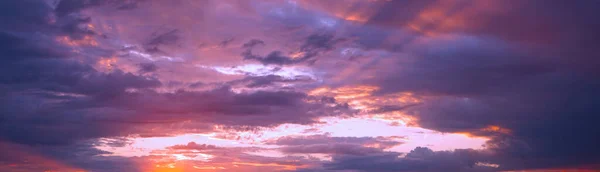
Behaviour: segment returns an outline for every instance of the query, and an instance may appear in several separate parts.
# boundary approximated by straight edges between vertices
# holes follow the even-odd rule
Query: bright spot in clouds
[[[272,66],[257,64],[246,64],[244,65],[235,66],[231,67],[213,66],[207,66],[197,65],[198,67],[212,69],[220,73],[228,75],[242,75],[259,76],[276,75],[281,76],[287,78],[293,78],[299,76],[308,76],[312,78],[316,77],[310,68],[298,67],[280,67]]]

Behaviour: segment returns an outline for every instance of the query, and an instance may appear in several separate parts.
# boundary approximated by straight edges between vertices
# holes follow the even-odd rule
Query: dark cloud
[[[398,92],[410,92],[429,97],[423,103],[403,110],[408,114],[417,117],[420,126],[445,132],[464,132],[496,138],[487,143],[499,154],[495,162],[500,162],[500,168],[504,170],[555,168],[567,168],[598,163],[599,157],[595,155],[600,151],[592,145],[600,143],[600,139],[593,137],[593,124],[599,111],[596,98],[599,92],[595,88],[599,83],[597,74],[588,70],[564,64],[570,63],[573,57],[567,56],[545,56],[522,49],[526,47],[492,39],[469,37],[457,37],[449,41],[439,40],[415,46],[415,58],[409,57],[399,60],[394,69],[377,79],[382,89],[379,94]],[[490,130],[490,125],[502,128]]]
[[[311,83],[309,82],[314,80],[313,79],[307,76],[297,76],[293,78],[288,78],[277,75],[268,75],[264,76],[249,76],[242,79],[227,82],[228,85],[232,85],[232,86],[240,84],[244,84],[246,86],[244,87],[253,88],[258,88],[263,87],[276,86],[280,83],[284,84],[299,83]]]
[[[333,170],[346,170],[369,171],[385,172],[390,171],[398,172],[403,171],[411,172],[416,171],[422,172],[447,171],[497,171],[492,167],[484,167],[476,166],[476,164],[480,155],[477,151],[473,150],[464,149],[452,151],[432,151],[431,149],[422,147],[417,147],[403,157],[399,157],[400,153],[388,152],[382,152],[359,156],[353,155],[342,155],[334,156],[332,162],[324,165],[326,169]]]
[[[47,5],[38,1],[32,0],[25,0],[21,1],[4,1],[0,2],[0,6],[7,7],[0,11],[0,18],[4,21],[0,25],[3,29],[23,29],[32,30],[31,26],[42,26],[48,24],[50,21],[50,16],[52,13],[52,9]],[[27,9],[29,10],[22,10]]]
[[[505,90],[496,90],[508,87],[504,86],[512,83],[507,80],[516,81],[526,81],[531,77],[554,73],[558,65],[557,58],[543,58],[529,55],[518,49],[518,45],[511,45],[505,42],[497,40],[464,36],[458,36],[452,39],[430,40],[430,43],[420,44],[415,45],[415,57],[408,57],[399,59],[398,68],[386,72],[392,77],[376,78],[390,84],[383,84],[383,91],[407,91],[425,93],[432,91],[445,94],[460,95],[491,93]],[[398,83],[402,81],[412,81],[405,83]]]
[[[411,104],[402,106],[392,105],[385,105],[378,108],[374,110],[368,112],[372,113],[376,113],[374,114],[381,113],[394,112],[398,111],[402,111],[407,109],[411,107],[419,105],[420,104]]]
[[[179,31],[176,29],[172,29],[172,30],[162,33],[158,33],[156,32],[152,34],[152,38],[148,41],[147,45],[155,46],[162,45],[169,45],[174,44],[180,39],[178,35],[177,35]]]
[[[206,83],[200,82],[196,82],[192,83],[188,86],[191,88],[198,88],[206,85]]]
[[[595,18],[599,14],[591,8],[599,5],[595,2],[566,3],[558,1],[503,1],[487,7],[485,2],[466,1],[428,2],[390,1],[369,19],[366,25],[409,30],[417,24],[422,34],[437,34],[441,36],[414,37],[403,43],[402,51],[411,55],[398,57],[396,65],[380,71],[375,79],[381,88],[380,95],[397,92],[409,92],[428,97],[423,103],[401,110],[418,118],[419,126],[445,132],[465,132],[494,138],[487,143],[488,150],[493,150],[492,161],[500,165],[499,169],[506,170],[569,168],[589,167],[593,169],[600,161],[597,148],[591,145],[600,144],[600,139],[594,136],[594,122],[599,111],[596,98],[599,92],[595,88],[599,83],[596,66],[598,61],[589,57],[597,57],[598,53],[589,46],[597,44],[597,32],[591,30],[600,26]],[[465,21],[458,25],[448,26],[445,21]],[[401,10],[395,9],[412,7],[406,4],[416,5],[413,9]],[[362,44],[378,44],[377,39]],[[494,12],[499,9],[511,11]],[[400,12],[408,15],[393,15]],[[391,33],[382,35],[389,38]]]
[[[267,65],[271,64],[280,65],[287,65],[294,64],[306,61],[306,58],[301,58],[295,59],[291,57],[283,55],[284,54],[280,51],[274,51],[265,56],[264,57],[255,55],[250,51],[245,51],[245,52],[241,54],[243,55],[245,60],[256,60],[262,63]]]
[[[289,56],[280,51],[273,51],[268,54],[264,56],[257,55],[252,53],[252,47],[260,44],[264,44],[264,42],[257,40],[252,40],[242,46],[247,49],[242,54],[245,60],[255,60],[260,62],[266,65],[289,65],[301,63],[306,62],[313,63],[317,60],[312,58],[320,54],[325,53],[335,48],[334,46],[339,43],[344,41],[344,39],[334,39],[334,35],[330,34],[312,34],[306,38],[304,42],[299,49],[299,51],[294,53],[300,54],[297,56]]]
[[[242,46],[242,48],[249,48],[249,49],[253,48],[258,45],[265,45],[264,41],[257,39],[252,39],[246,43],[245,42]]]
[[[160,48],[160,46],[176,46],[178,42],[180,39],[179,30],[177,29],[174,29],[164,32],[157,31],[157,32],[152,33],[149,40],[145,44],[145,48],[147,52],[152,53],[164,53]]]
[[[231,126],[271,126],[283,123],[292,123],[307,124],[315,122],[314,118],[324,115],[332,115],[346,112],[346,106],[330,107],[330,103],[320,103],[319,98],[308,104],[308,99],[315,99],[302,93],[292,92],[259,92],[248,94],[240,94],[234,93],[227,89],[216,90],[207,92],[190,92],[182,91],[174,93],[161,93],[139,90],[135,92],[100,90],[89,89],[88,92],[75,93],[71,96],[52,98],[43,98],[31,93],[11,93],[3,98],[3,104],[14,108],[3,108],[3,131],[3,137],[12,141],[30,144],[64,144],[76,140],[103,137],[125,136],[131,134],[147,135],[151,131],[143,129],[151,126],[164,128],[163,134],[173,133],[169,126],[192,120],[190,125],[180,125],[177,132],[182,132],[186,130],[205,131],[210,130],[209,124],[223,124]],[[59,93],[68,94],[63,92],[43,92],[54,96]],[[63,132],[71,132],[71,135],[62,135]],[[115,89],[122,87],[115,84]],[[34,105],[35,109],[27,108]],[[42,112],[47,115],[41,117]],[[62,101],[58,99],[67,99]]]
[[[227,47],[230,43],[234,41],[234,38],[228,38],[228,39],[221,41],[219,44],[220,47]],[[246,45],[245,43],[244,45]]]
[[[309,54],[316,54],[322,51],[327,51],[331,50],[335,48],[334,46],[339,43],[345,41],[345,39],[335,39],[335,36],[332,34],[323,33],[325,34],[313,34],[307,37],[305,41],[301,47],[300,46],[300,50]]]
[[[362,146],[357,144],[352,144],[339,143],[335,144],[313,144],[309,145],[287,146],[280,149],[280,150],[285,153],[311,154],[334,154],[339,155],[343,154],[356,155],[365,155],[377,152],[381,152],[381,149],[369,147]]]
[[[59,1],[56,1],[59,3],[56,5],[55,12],[59,17],[61,17],[65,16],[74,12],[79,12],[79,11],[87,6],[92,5],[92,3],[96,3],[99,1],[87,1],[69,0],[63,0]]]
[[[68,143],[74,140],[101,136],[115,131],[102,132],[103,128],[101,123],[96,123],[93,114],[99,114],[89,109],[98,108],[101,115],[103,107],[99,104],[88,104],[88,110],[83,107],[78,107],[88,102],[101,101],[108,101],[125,93],[126,89],[142,89],[148,86],[152,87],[158,85],[157,81],[143,79],[129,74],[120,73],[104,74],[90,73],[94,71],[87,71],[75,76],[69,72],[76,72],[75,68],[67,66],[53,66],[46,68],[39,68],[25,76],[20,80],[11,79],[8,88],[12,91],[3,95],[1,99],[4,105],[0,110],[3,114],[2,123],[3,133],[1,137],[16,142],[32,144],[59,144]],[[71,135],[60,134],[71,130]],[[115,112],[106,107],[108,113]],[[28,66],[30,70],[37,66]],[[46,76],[35,72],[43,72]],[[59,65],[57,61],[53,65]],[[60,70],[53,67],[61,67]]]
[[[55,9],[56,16],[63,17],[70,14],[78,14],[82,10],[87,8],[99,6],[104,5],[110,5],[115,7],[115,9],[124,10],[128,10],[136,8],[138,3],[147,0],[82,0],[61,0],[53,2],[57,2]]]
[[[390,148],[402,144],[403,142],[395,140],[397,137],[332,137],[326,134],[324,135],[296,136],[285,136],[277,139],[265,141],[268,144],[274,144],[283,146],[280,150],[285,153],[294,154],[321,154],[342,155],[346,154],[351,155],[364,155],[383,152],[383,149]]]
[[[120,10],[129,10],[137,8],[139,3],[141,2],[137,1],[126,1],[122,4],[118,5],[117,9]]]
[[[157,66],[153,63],[142,63],[138,64],[139,67],[139,71],[142,73],[154,72],[158,70],[158,66]]]
[[[61,26],[61,31],[65,33],[69,33],[70,36],[77,39],[81,39],[83,36],[96,34],[95,32],[86,28],[82,26],[82,24],[86,24],[91,22],[91,17],[77,16],[70,16],[62,18],[60,21],[58,21]]]

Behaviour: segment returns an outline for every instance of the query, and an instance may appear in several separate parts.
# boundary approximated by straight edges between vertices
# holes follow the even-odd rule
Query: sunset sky
[[[600,93],[600,1],[589,0],[189,0],[0,0],[0,172],[209,172],[393,172],[600,171]]]

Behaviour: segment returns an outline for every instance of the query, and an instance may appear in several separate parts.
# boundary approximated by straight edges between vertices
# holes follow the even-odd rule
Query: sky
[[[203,172],[207,171],[240,172],[451,172],[600,171],[600,129],[595,125],[600,119],[600,21],[600,1],[536,0],[1,0],[0,5],[0,150],[0,172]]]

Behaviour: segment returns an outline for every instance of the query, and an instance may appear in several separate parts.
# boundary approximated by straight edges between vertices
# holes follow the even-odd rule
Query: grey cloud
[[[143,73],[152,72],[154,72],[158,70],[158,66],[153,63],[140,63],[139,65],[138,63],[139,69],[139,71]]]
[[[264,87],[275,86],[279,83],[309,83],[314,80],[313,79],[307,76],[296,76],[293,78],[287,78],[277,75],[268,75],[264,76],[249,76],[242,79],[230,81],[225,84],[227,84],[232,86],[232,87],[239,84],[243,84],[246,86],[244,87],[253,88],[257,88]]]
[[[245,43],[241,46],[244,48],[251,48],[249,49],[253,48],[258,45],[265,45],[264,41],[257,39],[252,39],[246,43]]]
[[[382,150],[402,144],[403,142],[396,140],[396,137],[333,137],[326,134],[324,135],[296,136],[286,136],[276,139],[267,141],[264,143],[284,146],[279,149],[284,153],[295,154],[319,154],[342,155],[366,155],[385,152]]]
[[[194,142],[190,142],[185,145],[176,145],[168,147],[168,149],[179,150],[197,150],[201,151],[204,150],[217,149],[218,147],[214,145],[200,144],[198,144]]]
[[[382,152],[382,150],[377,148],[367,147],[360,145],[356,144],[334,143],[328,144],[316,144],[306,145],[286,146],[280,149],[283,153],[312,154],[310,153],[327,154],[342,155],[346,154],[351,155],[365,155],[378,152]]]
[[[383,148],[389,148],[398,145],[402,144],[402,142],[393,139],[398,139],[395,137],[333,137],[327,134],[320,135],[298,136],[285,136],[274,140],[270,140],[265,143],[271,144],[282,145],[306,145],[317,144],[340,143],[349,143],[363,145],[376,144]]]
[[[144,47],[147,53],[166,53],[159,48],[162,46],[177,46],[177,44],[180,39],[179,30],[177,29],[172,29],[170,30],[165,32],[157,31],[151,34],[150,39],[145,43]]]
[[[399,172],[401,171],[414,172],[457,171],[471,171],[475,172],[492,171],[496,171],[496,169],[489,167],[482,167],[474,165],[479,161],[480,155],[478,151],[465,149],[466,150],[444,151],[432,151],[431,149],[422,147],[417,147],[403,157],[399,157],[400,154],[391,152],[377,153],[362,156],[348,155],[339,155],[333,157],[333,162],[324,164],[324,168],[331,170],[345,170],[368,171],[386,172],[389,171]]]
[[[264,56],[253,54],[251,46],[253,47],[259,44],[264,44],[262,41],[260,42],[252,40],[244,45],[243,47],[249,47],[241,54],[245,60],[255,60],[260,62],[266,65],[291,65],[306,62],[310,64],[314,63],[317,59],[312,58],[324,53],[325,53],[335,48],[334,46],[339,43],[344,41],[344,39],[334,39],[334,35],[330,34],[312,34],[305,39],[298,52],[301,53],[301,56],[295,57],[286,56],[283,52],[279,51],[273,51],[268,54]]]
[[[595,98],[598,93],[594,88],[599,82],[596,74],[588,69],[567,65],[572,58],[565,56],[543,56],[538,53],[531,53],[512,43],[495,39],[477,37],[463,38],[459,37],[455,40],[421,45],[413,49],[414,57],[399,58],[395,68],[380,75],[376,82],[382,89],[378,94],[383,95],[396,92],[409,92],[428,97],[422,104],[402,110],[407,114],[416,117],[420,126],[445,132],[464,132],[496,138],[489,141],[489,145],[505,145],[495,149],[499,159],[495,159],[503,170],[563,168],[596,164],[598,157],[594,154],[600,150],[591,145],[599,143],[599,139],[592,137],[594,122],[599,111]],[[504,128],[503,132],[484,130],[490,126],[498,126]],[[509,151],[514,149],[523,151]]]

